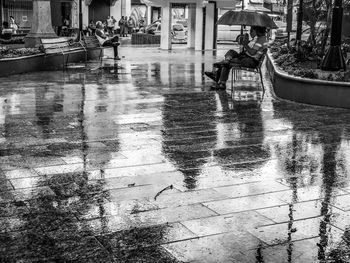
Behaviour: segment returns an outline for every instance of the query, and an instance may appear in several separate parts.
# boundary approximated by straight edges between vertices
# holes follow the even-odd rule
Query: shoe
[[[226,84],[224,83],[217,83],[214,85],[210,87],[214,90],[226,90]]]
[[[209,72],[208,71],[204,72],[205,75],[214,81],[216,81],[216,77],[213,72]]]
[[[120,60],[122,59],[118,56],[114,57],[114,60]]]

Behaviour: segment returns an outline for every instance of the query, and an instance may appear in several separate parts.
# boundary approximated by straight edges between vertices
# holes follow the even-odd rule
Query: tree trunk
[[[325,50],[331,27],[332,13],[332,6],[331,2],[327,4],[327,17],[326,28],[323,36],[322,37],[321,44],[320,55],[324,56],[323,55],[325,54]]]

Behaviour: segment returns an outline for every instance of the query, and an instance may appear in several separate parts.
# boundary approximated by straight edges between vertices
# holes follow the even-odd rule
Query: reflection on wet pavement
[[[349,262],[350,190],[349,180],[350,158],[350,110],[316,107],[277,100],[272,96],[270,84],[266,78],[267,93],[262,101],[258,78],[250,73],[243,73],[236,85],[234,94],[209,90],[211,83],[201,75],[214,60],[214,56],[185,50],[161,51],[155,48],[124,48],[125,59],[117,65],[107,59],[103,68],[97,70],[93,63],[89,69],[72,69],[65,72],[42,72],[1,78],[0,98],[0,262],[261,262]]]

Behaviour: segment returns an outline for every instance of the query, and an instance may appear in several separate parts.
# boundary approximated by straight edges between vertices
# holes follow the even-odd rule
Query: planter
[[[272,82],[275,95],[280,98],[302,103],[324,106],[346,108],[350,108],[350,83],[342,82],[319,80],[301,78],[289,75],[277,68],[270,53],[267,56],[266,66]]]
[[[29,72],[37,71],[56,70],[60,70],[64,68],[65,60],[69,63],[74,63],[78,62],[85,61],[85,51],[79,51],[75,52],[71,52],[68,57],[68,62],[67,59],[67,55],[57,54],[46,56],[42,54],[12,58],[0,59],[0,77],[4,77],[13,74],[19,74]],[[88,50],[87,55],[87,59],[90,60],[98,59],[100,54],[100,50]]]
[[[160,41],[161,37],[160,35],[154,35],[142,33],[134,33],[136,34],[132,34],[131,39],[131,43],[134,44],[155,44],[160,45]]]

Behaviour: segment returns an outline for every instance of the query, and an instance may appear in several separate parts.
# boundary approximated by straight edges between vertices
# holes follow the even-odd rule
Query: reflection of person
[[[119,37],[117,36],[111,37],[107,37],[107,36],[104,31],[103,25],[101,21],[97,21],[96,24],[96,29],[95,34],[99,41],[102,46],[109,46],[113,47],[114,51],[114,59],[119,60],[120,60],[119,56],[118,55]]]
[[[240,54],[233,50],[229,50],[225,55],[225,59],[218,63],[214,63],[214,67],[217,68],[216,72],[205,72],[205,74],[216,82],[216,85],[212,88],[219,89],[226,89],[226,82],[228,78],[231,67],[231,63],[239,64],[243,67],[253,68],[257,66],[260,58],[268,47],[268,40],[266,36],[266,28],[258,26],[252,26],[250,30],[250,36],[254,39],[249,42],[249,37],[246,33],[240,41],[244,48],[244,49]]]
[[[9,39],[11,39],[13,31],[10,27],[9,29],[9,23],[6,21],[4,21],[2,25],[1,36],[0,38],[8,40]]]
[[[12,33],[15,34],[16,34],[18,29],[18,25],[17,25],[13,16],[10,16],[10,28],[12,29]]]

